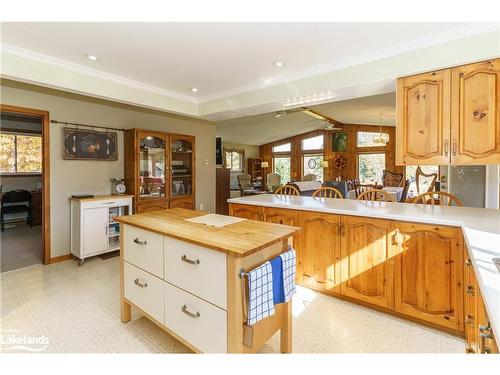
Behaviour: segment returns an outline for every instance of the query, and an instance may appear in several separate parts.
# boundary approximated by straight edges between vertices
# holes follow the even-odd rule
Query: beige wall
[[[248,171],[248,161],[247,163],[248,158],[259,158],[259,146],[249,145],[234,143],[223,142],[222,145],[223,149],[233,149],[244,150],[245,152],[243,164],[243,170],[246,174]],[[231,189],[238,189],[237,175],[241,172],[231,172],[230,182],[231,184]]]
[[[147,110],[42,88],[8,81],[2,81],[0,103],[50,111],[50,119],[100,125],[112,128],[139,128],[193,135],[196,137],[196,204],[198,208],[203,205],[205,210],[215,211],[215,125],[206,121],[178,117],[155,111]],[[123,132],[118,132],[119,148],[119,157],[117,161],[70,161],[62,159],[62,127],[58,125],[51,125],[50,133],[51,235],[51,257],[67,254],[70,250],[70,208],[68,197],[74,193],[109,194],[111,189],[110,178],[123,178]]]

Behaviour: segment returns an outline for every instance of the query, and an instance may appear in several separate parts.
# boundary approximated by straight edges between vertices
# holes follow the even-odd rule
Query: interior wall
[[[259,158],[260,153],[259,152],[259,146],[242,144],[236,143],[223,142],[222,145],[223,149],[231,149],[244,150],[243,171],[244,173],[248,173],[248,158]],[[237,190],[238,188],[237,175],[242,172],[230,172],[230,180],[231,190]]]
[[[138,128],[192,135],[196,136],[196,206],[204,205],[205,210],[215,212],[215,139],[216,129],[213,123],[110,102],[6,80],[1,81],[1,100],[2,104],[45,110],[50,112],[50,119],[99,125],[111,128]],[[124,178],[124,165],[123,132],[118,131],[118,161],[79,161],[62,159],[62,125],[50,125],[50,147],[51,247],[51,258],[70,253],[70,210],[69,197],[75,193],[107,194],[111,192],[110,178]]]

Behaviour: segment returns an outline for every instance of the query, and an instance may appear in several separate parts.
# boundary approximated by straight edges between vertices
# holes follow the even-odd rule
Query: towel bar
[[[246,276],[248,276],[249,273],[247,272],[242,268],[241,268],[238,273],[239,278],[242,279]],[[291,245],[288,245],[287,251],[289,251],[293,248],[292,247]]]

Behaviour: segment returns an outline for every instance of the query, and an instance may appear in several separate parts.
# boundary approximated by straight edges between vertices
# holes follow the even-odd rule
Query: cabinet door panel
[[[194,206],[193,199],[189,198],[187,199],[171,199],[170,202],[170,208],[181,208],[193,210],[194,208]]]
[[[479,336],[477,318],[477,309],[478,289],[477,281],[469,259],[468,261],[467,259],[465,267],[465,290],[464,299],[465,317],[464,321],[465,325],[466,351],[468,353],[479,353]]]
[[[500,163],[500,59],[490,61],[454,68],[452,72],[452,164]]]
[[[167,209],[168,207],[168,202],[155,202],[157,203],[139,204],[137,206],[137,213],[142,213],[160,210]]]
[[[449,102],[450,90],[450,69],[398,79],[397,112],[397,165],[424,165],[449,164],[450,106]]]
[[[262,214],[262,208],[258,206],[244,205],[234,204],[230,204],[230,216],[234,216],[251,220],[262,220],[263,215]]]
[[[396,260],[395,301],[395,307],[396,311],[454,330],[463,332],[463,242],[460,229],[419,224],[403,223],[398,223],[397,227],[400,235],[398,235],[399,253]]]
[[[83,253],[85,257],[99,253],[107,249],[108,245],[108,208],[93,208],[91,209],[85,209],[83,215]]]
[[[342,217],[343,226],[342,249],[341,294],[387,308],[394,308],[393,290],[394,280],[393,249],[391,242],[392,222],[387,220],[379,220],[367,218]]]
[[[340,292],[339,284],[340,280],[340,216],[310,212],[299,212],[299,226],[303,229],[300,236],[299,267],[300,273],[299,278],[304,284],[318,289],[337,293]]]

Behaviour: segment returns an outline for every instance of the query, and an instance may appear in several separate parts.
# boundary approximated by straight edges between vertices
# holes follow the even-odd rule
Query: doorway
[[[0,146],[1,150],[0,169],[0,180],[1,212],[0,223],[2,227],[0,234],[0,271],[4,272],[40,263],[45,264],[50,263],[50,214],[49,125],[49,113],[45,111],[1,104],[0,109]]]

